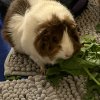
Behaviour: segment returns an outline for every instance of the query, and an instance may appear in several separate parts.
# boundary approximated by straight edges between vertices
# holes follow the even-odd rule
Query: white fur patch
[[[61,42],[61,46],[62,48],[56,56],[56,58],[60,58],[67,59],[71,57],[74,52],[74,49],[73,44],[67,32],[68,31],[65,31]]]
[[[11,33],[10,33],[12,37],[12,39],[14,42],[16,50],[20,51],[18,52],[23,52],[22,47],[20,42],[22,35],[23,28],[22,27],[24,17],[23,19],[23,17],[16,14],[11,18],[11,20],[9,22],[9,29]]]

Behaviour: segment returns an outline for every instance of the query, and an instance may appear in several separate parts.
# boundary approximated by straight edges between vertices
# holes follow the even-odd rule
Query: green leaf
[[[96,79],[94,75],[91,73],[90,72],[87,68],[84,68],[84,69],[90,78],[99,86],[100,86],[100,82]]]
[[[49,67],[47,70],[46,75],[48,76],[55,75],[59,75],[60,74],[60,70],[59,66],[55,66],[53,67]]]
[[[96,42],[96,36],[94,36],[90,34],[86,34],[82,36],[81,39],[81,43],[90,44],[94,42]]]
[[[70,70],[81,69],[85,67],[88,68],[93,68],[97,66],[99,66],[94,63],[90,63],[90,62],[85,60],[81,58],[76,57],[72,57],[72,58],[65,60],[61,63],[59,64],[61,69],[61,70],[65,70],[72,69]]]
[[[82,75],[87,76],[87,74],[84,70],[83,68],[81,69],[72,69],[74,70],[70,69],[62,69],[62,72],[67,73],[71,75],[76,76]]]
[[[96,85],[94,81],[88,79],[86,86],[87,90],[87,94],[85,95],[83,100],[97,100],[95,98],[95,94],[98,94],[99,96],[100,92],[100,86],[97,85],[97,83]]]
[[[60,75],[53,75],[51,76],[47,76],[46,78],[53,86],[57,87],[59,84],[61,78],[62,80],[62,76]]]

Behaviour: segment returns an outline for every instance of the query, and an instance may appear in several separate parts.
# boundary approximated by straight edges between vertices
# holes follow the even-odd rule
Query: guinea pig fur
[[[80,50],[81,46],[79,38],[79,35],[77,31],[77,26],[72,14],[71,14],[69,10],[58,2],[59,1],[53,0],[14,0],[11,4],[7,12],[5,19],[3,31],[3,34],[5,38],[17,52],[23,53],[27,55],[37,63],[40,67],[42,72],[44,71],[44,68],[45,64],[55,64],[58,59],[67,59],[71,57],[72,55]]]
[[[99,6],[100,4],[100,0],[98,0]]]

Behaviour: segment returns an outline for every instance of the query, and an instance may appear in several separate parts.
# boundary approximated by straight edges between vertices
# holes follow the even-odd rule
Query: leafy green
[[[58,75],[47,76],[46,79],[50,82],[51,82],[52,85],[56,87],[59,85],[60,79],[62,79],[62,76],[60,74]]]
[[[47,76],[54,75],[60,75],[62,72],[73,75],[83,75],[88,76],[95,80],[92,75],[89,74],[89,70],[92,69],[99,67],[100,67],[100,44],[96,43],[96,41],[94,37],[90,35],[85,35],[83,39],[82,40],[82,44],[83,42],[84,46],[81,50],[79,54],[76,55],[69,59],[65,60],[60,59],[58,62],[58,64],[51,67],[47,70]],[[92,38],[89,38],[90,37]]]
[[[100,94],[100,44],[96,42],[96,37],[91,35],[84,35],[83,37],[82,35],[81,41],[83,45],[84,43],[84,46],[82,47],[80,52],[69,59],[65,60],[60,59],[58,62],[58,64],[51,66],[47,69],[47,73],[46,74],[47,78],[53,85],[57,86],[57,85],[63,77],[65,75],[69,74],[74,76],[75,75],[83,75],[87,77],[87,96],[84,97],[86,97],[85,100],[95,100],[95,98],[94,98],[96,93]]]
[[[98,85],[94,83],[95,82],[89,79],[88,80],[86,86],[87,84],[87,90],[88,90],[86,95],[85,95],[83,99],[86,100],[96,100],[95,96],[96,96],[97,93],[99,96],[100,92],[100,86],[98,86]],[[98,98],[98,100],[99,100],[99,99]]]
[[[86,70],[85,72],[84,68],[90,68],[88,69],[93,68],[97,66],[99,66],[93,63],[91,63],[81,58],[79,58],[75,56],[76,57],[69,58],[71,59],[66,60],[59,64],[60,66],[61,71],[68,73],[72,75],[81,75],[79,74],[83,75],[87,75]]]

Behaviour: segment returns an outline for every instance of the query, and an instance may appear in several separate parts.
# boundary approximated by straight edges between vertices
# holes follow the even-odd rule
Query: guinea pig
[[[42,73],[46,72],[45,71],[45,65],[48,64],[54,64],[56,63],[58,59],[67,59],[71,57],[75,53],[79,51],[81,47],[81,45],[78,32],[77,30],[77,26],[73,16],[69,10],[57,1],[55,0],[13,0],[7,12],[4,23],[3,32],[4,37],[11,45],[17,52],[23,53],[27,55],[39,65]]]

